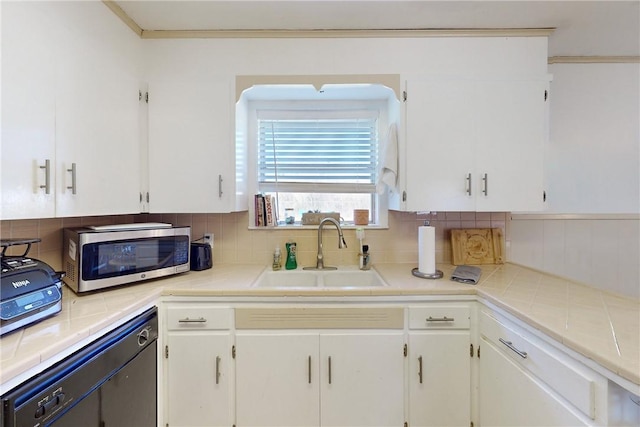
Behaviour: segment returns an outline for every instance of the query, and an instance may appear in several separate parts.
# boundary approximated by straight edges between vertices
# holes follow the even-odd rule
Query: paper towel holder
[[[417,277],[427,279],[439,279],[443,277],[443,272],[440,270],[436,269],[435,273],[432,273],[432,274],[420,272],[418,268],[413,268],[412,270],[412,274]]]
[[[439,279],[443,277],[443,272],[440,270],[436,269],[434,273],[425,273],[421,272],[418,268],[414,268],[413,270],[412,268],[412,274],[417,277],[425,279]],[[430,221],[429,220],[425,220],[424,222],[424,226],[428,226],[430,225]]]

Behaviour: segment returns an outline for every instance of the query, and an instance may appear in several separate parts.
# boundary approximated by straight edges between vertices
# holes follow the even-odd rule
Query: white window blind
[[[260,191],[316,192],[329,193],[374,193],[376,183],[378,148],[377,111],[338,111],[288,112],[266,111],[258,114],[258,185]]]

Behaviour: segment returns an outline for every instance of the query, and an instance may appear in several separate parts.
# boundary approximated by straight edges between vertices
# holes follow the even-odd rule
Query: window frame
[[[259,193],[258,184],[258,120],[261,111],[377,111],[378,139],[377,158],[380,159],[380,150],[388,131],[390,123],[388,99],[336,100],[279,100],[249,99],[247,103],[247,145],[247,194],[251,196],[249,201],[253,202],[253,195]],[[372,221],[367,227],[388,228],[388,191],[381,194],[374,190],[370,193],[362,193],[371,195],[372,205]],[[253,203],[249,203],[249,228],[264,228],[254,226],[255,207]],[[279,226],[284,228],[293,226],[284,224],[284,218],[281,218]],[[345,228],[356,227],[352,222],[344,224]],[[295,226],[300,227],[297,223]]]

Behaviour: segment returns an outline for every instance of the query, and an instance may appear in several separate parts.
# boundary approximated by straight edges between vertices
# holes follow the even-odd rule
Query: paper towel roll
[[[436,272],[435,259],[435,228],[431,226],[420,226],[419,231],[418,242],[419,260],[418,271],[424,274],[433,274]]]

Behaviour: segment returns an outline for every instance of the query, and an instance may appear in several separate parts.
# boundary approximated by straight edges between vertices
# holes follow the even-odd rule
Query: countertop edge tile
[[[640,316],[640,301],[614,295],[613,300],[603,291],[514,264],[482,266],[482,277],[477,285],[462,284],[448,280],[455,266],[437,265],[446,274],[444,279],[430,280],[416,277],[411,274],[412,264],[389,264],[373,266],[390,286],[345,289],[327,288],[321,289],[261,288],[251,287],[267,266],[254,264],[222,264],[201,272],[190,272],[101,292],[104,298],[92,297],[101,313],[105,306],[104,316],[92,321],[96,315],[86,316],[86,311],[78,310],[88,322],[70,322],[71,310],[68,315],[46,319],[39,323],[54,330],[59,321],[73,323],[69,328],[59,327],[61,337],[53,344],[47,339],[48,344],[35,353],[27,356],[19,348],[23,338],[14,339],[18,347],[13,355],[2,354],[2,341],[6,338],[0,338],[0,380],[3,385],[25,372],[49,360],[63,348],[70,346],[103,331],[111,325],[165,297],[319,297],[338,298],[343,296],[364,297],[456,297],[481,298],[494,304],[545,335],[617,375],[640,386],[640,358],[640,354],[633,353],[640,347],[632,338],[638,327],[637,322],[626,322],[627,316]],[[606,299],[623,306],[626,310],[616,313],[616,321],[610,325],[632,329],[620,335],[631,350],[623,356],[601,353],[595,342],[561,326],[561,316],[568,317],[561,304],[553,305],[541,298],[538,311],[530,309],[533,302],[526,299],[535,297],[545,290],[549,291],[563,285],[580,292],[576,303],[597,306],[590,298]],[[66,309],[82,298],[69,291],[64,294]],[[544,320],[544,310],[558,310],[552,322]],[[28,338],[30,329],[25,328],[22,333]],[[544,281],[546,287],[538,287]],[[600,340],[609,339],[603,335]],[[7,346],[13,351],[15,346]]]

